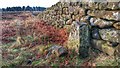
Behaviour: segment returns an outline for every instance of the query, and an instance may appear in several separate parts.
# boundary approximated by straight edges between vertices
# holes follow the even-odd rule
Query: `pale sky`
[[[58,0],[0,0],[0,8],[10,7],[17,6],[28,6],[28,5],[32,7],[33,6],[47,7],[49,7],[57,3],[58,2],[60,1]]]

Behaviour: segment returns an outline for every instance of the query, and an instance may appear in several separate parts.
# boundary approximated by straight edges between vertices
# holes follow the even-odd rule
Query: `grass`
[[[70,44],[66,46],[68,49],[68,55],[61,57],[59,57],[55,56],[48,59],[45,58],[46,55],[45,52],[49,47],[53,45],[54,44],[42,45],[37,45],[31,48],[27,47],[26,46],[25,50],[23,50],[21,49],[25,47],[21,47],[23,46],[19,47],[11,48],[12,52],[10,52],[11,54],[16,55],[17,53],[20,54],[18,58],[18,56],[14,58],[14,59],[10,61],[6,60],[6,61],[3,59],[4,60],[3,63],[4,66],[11,66],[11,67],[15,65],[15,64],[20,65],[28,65],[27,63],[26,61],[28,61],[29,57],[32,57],[32,60],[34,57],[34,61],[33,59],[31,64],[29,64],[29,65],[36,66],[54,66],[54,68],[56,68],[58,66],[81,66],[84,62],[85,60],[79,58],[78,54],[76,50],[77,46],[75,48],[74,46],[78,44],[79,41],[75,40],[73,42],[73,40],[68,43]],[[114,58],[107,56],[101,55],[103,56],[99,56],[96,58],[93,59],[97,61],[93,62],[97,65],[95,66],[117,66],[118,64],[114,59]],[[29,43],[32,43],[34,41],[34,37],[33,37],[29,35],[29,36],[24,37],[25,40],[29,41]],[[2,44],[4,45],[2,46],[5,50],[7,49],[15,43],[14,41],[13,43]],[[37,53],[38,54],[40,54],[40,58],[36,58]],[[93,51],[99,53],[97,49],[97,51],[95,50]],[[10,38],[13,39],[17,39],[15,38]]]
[[[102,54],[100,56],[96,58],[96,65],[99,66],[118,66],[118,62],[115,61],[114,56],[106,56]]]
[[[81,66],[85,60],[79,58],[79,57],[75,49],[68,49],[68,55],[61,57],[54,56],[54,57],[47,59],[45,57],[45,50],[46,50],[51,46],[53,45],[51,44],[47,45],[39,45],[32,48],[25,51],[21,51],[22,46],[21,48],[17,48],[16,50],[16,48],[12,48],[12,55],[14,52],[14,55],[17,53],[21,54],[20,53],[22,54],[18,56],[20,57],[17,59],[17,56],[14,60],[13,59],[11,63],[10,61],[4,63],[3,65],[6,66],[14,66],[16,64],[27,65],[26,62],[29,58],[31,56],[35,58],[36,57],[36,53],[38,53],[42,55],[39,59],[37,59],[33,60],[31,64],[29,65],[36,66],[55,66],[53,67],[62,66]],[[117,62],[114,61],[114,59],[108,56],[107,56],[101,55],[103,56],[98,56],[97,58],[93,58],[97,60],[95,62],[96,66],[117,66]],[[30,40],[30,42],[34,41],[32,37],[30,36],[24,38]],[[7,48],[10,46],[11,46],[11,43],[4,45],[8,47],[4,47]],[[73,44],[76,42],[73,42],[72,45],[73,47]],[[98,51],[97,52],[98,54]],[[41,53],[42,52],[44,53]]]
[[[75,51],[73,51],[71,52],[66,56],[62,57],[58,57],[46,59],[44,58],[37,60],[33,62],[32,63],[33,66],[39,65],[38,66],[40,65],[41,66],[45,65],[46,67],[46,65],[51,66],[61,66],[65,65],[66,66],[71,66],[71,65],[75,66],[73,65],[78,66],[84,61],[78,58],[80,57],[78,55],[74,55],[75,53]]]

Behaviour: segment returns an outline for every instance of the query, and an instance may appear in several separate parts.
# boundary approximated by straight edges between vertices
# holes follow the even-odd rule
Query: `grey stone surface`
[[[113,56],[115,51],[115,48],[109,46],[109,44],[105,41],[101,40],[97,40],[93,39],[92,42],[92,47],[95,48],[96,48],[105,53],[111,56]]]
[[[80,41],[79,52],[80,58],[85,58],[89,57],[89,47],[91,46],[90,41],[90,29],[89,25],[85,23],[81,23],[80,32]]]
[[[117,22],[114,24],[113,25],[115,28],[120,30],[120,22]]]
[[[92,38],[95,39],[101,39],[99,32],[99,29],[94,27],[94,28],[91,29],[92,34]]]
[[[86,13],[89,15],[94,16],[100,18],[102,18],[110,20],[120,21],[120,11],[119,10],[115,11],[111,11],[101,10],[90,10]]]
[[[120,43],[120,30],[110,29],[99,29],[99,32],[102,39],[107,41],[116,42]]]
[[[65,56],[68,52],[66,51],[68,50],[63,47],[58,45],[54,45],[50,47],[50,49],[49,47],[47,51],[48,53],[46,56],[46,58],[51,58],[49,57],[55,54],[56,57]]]
[[[108,21],[98,18],[90,18],[90,22],[91,26],[97,26],[101,28],[109,27],[113,25],[114,22],[110,21]]]

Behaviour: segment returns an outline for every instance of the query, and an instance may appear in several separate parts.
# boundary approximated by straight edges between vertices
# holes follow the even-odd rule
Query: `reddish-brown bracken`
[[[60,29],[56,28],[50,25],[45,24],[45,22],[43,21],[39,21],[41,22],[36,22],[34,25],[34,31],[40,39],[41,41],[40,42],[45,44],[48,43],[61,44],[62,45],[67,41],[68,35],[66,29],[62,29],[64,28]]]

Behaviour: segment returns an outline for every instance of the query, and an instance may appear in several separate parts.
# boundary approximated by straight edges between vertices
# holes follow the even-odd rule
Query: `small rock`
[[[69,11],[68,12],[68,8],[63,8],[62,11],[62,13],[67,15]]]
[[[97,39],[99,39],[100,41],[101,38],[99,34],[99,29],[97,28],[92,28],[92,38]]]
[[[91,27],[92,26],[97,26],[101,28],[102,28],[113,26],[111,25],[115,22],[103,20],[99,18],[90,18]]]
[[[75,21],[80,22],[79,19],[80,21],[80,16],[78,15],[75,16]]]
[[[72,23],[72,19],[68,20],[67,19],[66,25],[71,25]]]
[[[107,6],[107,2],[100,2],[99,5],[99,9],[106,9],[108,8],[104,6]]]
[[[79,9],[78,11],[79,7],[75,6],[74,10],[75,10],[73,14],[75,15],[79,14]]]
[[[75,9],[71,6],[69,8],[68,6],[69,13],[72,14],[73,13]]]
[[[28,59],[27,62],[27,64],[31,64],[32,63],[32,59]]]
[[[120,2],[108,2],[107,8],[110,9],[114,10],[119,9],[120,9],[120,5],[119,7]]]
[[[56,45],[53,45],[55,46],[50,46],[52,47],[48,48],[48,53],[46,57],[47,58],[53,55],[56,55],[57,57],[64,56],[68,53],[66,49],[64,47]]]
[[[92,44],[94,45],[91,45],[95,48],[96,48],[105,53],[111,56],[113,56],[115,51],[115,48],[111,47],[110,46],[106,41],[100,40],[92,40]]]
[[[120,30],[120,22],[118,22],[112,25],[115,27],[115,28]]]
[[[108,45],[112,47],[114,47],[118,46],[119,43],[113,42],[107,42]]]
[[[89,8],[92,9],[98,9],[99,8],[99,4],[94,2],[89,2],[88,5]]]
[[[97,40],[93,39],[92,42],[92,47],[95,48],[99,49],[101,52],[102,48],[102,45],[106,43],[105,41],[101,40]]]
[[[75,20],[75,15],[72,15],[72,20]]]
[[[86,23],[88,23],[88,19],[89,21],[90,16],[82,16],[84,17],[80,18],[80,21]]]
[[[104,10],[88,10],[87,14],[91,16],[94,16],[102,18],[101,17],[102,16],[104,15],[106,11]]]
[[[82,16],[86,14],[85,12],[86,10],[82,8],[79,8],[79,16]]]

